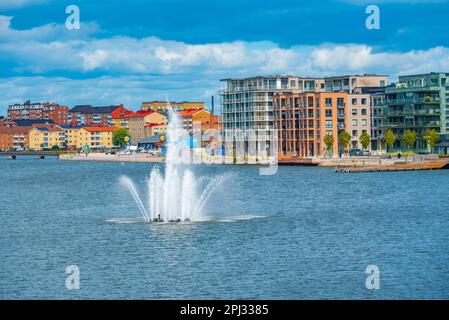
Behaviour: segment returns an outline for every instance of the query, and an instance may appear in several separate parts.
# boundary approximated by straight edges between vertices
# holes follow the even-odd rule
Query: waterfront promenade
[[[146,163],[160,163],[164,162],[164,158],[156,156],[151,156],[147,154],[135,154],[135,153],[128,155],[109,154],[101,153],[90,153],[86,156],[85,154],[68,154],[60,155],[59,159],[69,161],[82,161],[105,162],[123,162]]]

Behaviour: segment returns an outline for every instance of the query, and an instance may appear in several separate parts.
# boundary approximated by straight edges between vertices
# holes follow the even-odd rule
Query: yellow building
[[[153,137],[151,136],[162,134],[166,132],[167,124],[165,123],[150,123],[145,125],[145,136],[148,137]]]
[[[175,102],[153,101],[151,102],[143,102],[142,105],[142,109],[143,111],[152,110],[158,112],[164,112],[168,111],[168,107],[172,107],[173,109],[178,111],[190,109],[201,110],[205,109],[205,105],[204,102]]]
[[[112,121],[114,126],[120,128],[124,128],[127,130],[129,130],[129,119],[127,115],[123,116],[122,116],[115,118],[113,118]]]
[[[113,148],[113,137],[112,133],[117,128],[113,127],[104,127],[98,126],[96,127],[84,127],[78,130],[78,134],[76,142],[76,148],[79,149],[86,145],[91,149],[106,148]]]
[[[80,143],[78,142],[79,138],[79,131],[82,127],[79,126],[77,127],[63,126],[63,127],[65,134],[65,140],[66,144],[69,149],[76,149]]]
[[[45,148],[51,149],[54,146],[62,147],[65,141],[64,132],[60,127],[56,126],[46,126],[44,127],[35,127],[30,130],[29,133],[28,145],[29,149],[38,150]]]
[[[131,144],[137,144],[138,141],[149,137],[155,134],[155,131],[161,132],[165,132],[165,128],[167,121],[167,117],[159,113],[150,110],[148,111],[139,111],[128,115],[129,123],[128,121],[129,126],[128,130]],[[151,124],[155,124],[157,128],[151,129]]]

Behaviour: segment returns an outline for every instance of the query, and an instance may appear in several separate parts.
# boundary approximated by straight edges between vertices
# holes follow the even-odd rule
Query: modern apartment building
[[[449,73],[433,73],[415,75],[399,76],[399,82],[386,88],[385,95],[385,105],[382,111],[382,128],[384,132],[390,129],[398,136],[395,148],[406,148],[401,139],[403,133],[408,129],[415,131],[419,135],[416,144],[416,150],[425,152],[430,150],[422,137],[427,130],[434,129],[444,136],[449,130]]]
[[[347,132],[351,135],[350,148],[357,148],[362,149],[362,146],[360,142],[360,137],[363,132],[368,133],[371,137],[371,119],[370,98],[370,94],[348,94],[347,114],[348,112],[347,119],[348,117],[347,126]]]
[[[65,106],[61,106],[55,103],[51,103],[47,102],[43,103],[39,102],[31,102],[29,99],[22,104],[17,104],[9,105],[8,110],[8,118],[11,120],[52,120],[58,124],[67,124],[68,120],[68,114],[69,108]]]
[[[277,95],[319,91],[324,89],[324,82],[322,79],[310,78],[303,78],[292,76],[258,76],[249,78],[225,79],[221,80],[224,88],[220,91],[220,100],[222,112],[222,117],[223,137],[226,143],[238,141],[243,141],[244,145],[243,150],[236,152],[247,154],[250,145],[249,141],[255,141],[257,145],[254,149],[272,154],[271,147],[271,141],[275,136],[273,117],[273,96]]]
[[[73,126],[83,125],[94,126],[114,126],[113,118],[126,113],[129,111],[122,105],[110,106],[100,106],[96,107],[89,105],[78,105],[73,108],[69,110],[68,117],[68,123]]]
[[[365,87],[360,90],[361,94],[368,94],[370,98],[370,111],[371,115],[370,119],[371,131],[370,135],[371,137],[371,150],[377,152],[385,150],[385,144],[383,141],[384,135],[382,123],[382,109],[385,103],[385,93],[386,87]]]
[[[362,75],[350,75],[330,77],[324,77],[324,91],[329,92],[338,92],[342,91],[346,92],[350,94],[354,94],[358,93],[358,88],[375,87],[385,87],[388,83],[388,75],[364,74]]]
[[[311,93],[281,94],[274,96],[274,126],[279,132],[279,160],[286,160],[294,158],[324,156],[326,153],[326,146],[323,139],[327,135],[332,135],[335,141],[332,147],[332,155],[338,155],[338,135],[342,128],[347,126],[345,114],[343,113],[348,102],[348,94],[345,92],[309,92]],[[339,129],[339,123],[343,125]]]

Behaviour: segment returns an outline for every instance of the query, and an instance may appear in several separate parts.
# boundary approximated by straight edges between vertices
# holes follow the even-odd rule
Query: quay
[[[396,162],[392,164],[370,166],[348,167],[335,167],[335,172],[340,173],[351,173],[374,172],[381,172],[404,171],[431,170],[440,170],[449,169],[449,160],[432,160],[434,161],[412,162]]]

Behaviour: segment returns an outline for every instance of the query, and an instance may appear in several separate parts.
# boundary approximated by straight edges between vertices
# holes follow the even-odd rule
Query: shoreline
[[[123,162],[138,163],[163,163],[165,162],[164,158],[160,157],[154,157],[147,155],[136,154],[132,155],[110,155],[112,154],[107,155],[102,153],[89,153],[88,156],[81,154],[67,154],[59,156],[59,160],[66,161],[73,161],[96,162],[120,162],[125,163]]]

